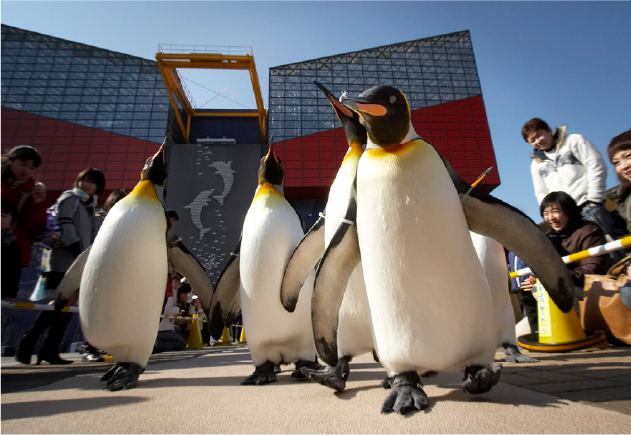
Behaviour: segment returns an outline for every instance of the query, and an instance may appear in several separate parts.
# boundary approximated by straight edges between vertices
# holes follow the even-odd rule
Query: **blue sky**
[[[492,193],[523,211],[536,221],[541,221],[529,171],[531,146],[522,141],[520,131],[523,123],[533,117],[540,117],[553,126],[568,125],[569,132],[581,133],[604,153],[611,138],[631,128],[631,32],[629,28],[630,2],[278,2],[32,2],[4,0],[1,4],[1,23],[153,60],[159,44],[252,46],[264,98],[267,103],[269,67],[464,30],[470,31],[502,185]],[[210,78],[183,73],[203,87],[190,82],[187,86],[200,106],[229,85],[224,95],[230,99],[218,97],[204,107],[255,107],[249,80],[241,71]],[[617,184],[613,168],[608,164],[608,188]]]

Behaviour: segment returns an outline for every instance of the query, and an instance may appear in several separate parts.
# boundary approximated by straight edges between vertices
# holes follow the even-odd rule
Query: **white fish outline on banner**
[[[224,204],[224,200],[231,190],[234,180],[234,175],[236,172],[231,167],[232,161],[225,162],[223,161],[215,161],[209,166],[216,169],[216,174],[221,175],[224,185],[224,189],[221,195],[213,196],[223,207]]]
[[[201,214],[203,207],[210,204],[210,196],[216,189],[211,189],[200,192],[194,200],[188,205],[183,207],[186,209],[190,209],[191,219],[194,225],[200,230],[200,234],[199,239],[201,240],[206,232],[210,231],[213,228],[204,228],[203,224],[201,221]]]

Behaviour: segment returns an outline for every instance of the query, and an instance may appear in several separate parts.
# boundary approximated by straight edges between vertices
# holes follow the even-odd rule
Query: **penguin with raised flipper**
[[[284,276],[281,292],[281,298],[284,305],[291,312],[298,298],[299,287],[301,283],[317,264],[338,227],[344,217],[355,179],[359,160],[363,152],[362,145],[367,142],[366,129],[360,124],[358,115],[345,107],[320,83],[313,82],[319,87],[331,104],[344,129],[349,147],[334,181],[331,186],[325,212],[299,244],[291,258]],[[338,345],[338,363],[335,367],[329,366],[320,371],[306,368],[301,371],[311,379],[338,391],[344,390],[350,371],[349,363],[354,356],[374,351],[370,313],[363,276],[361,261],[350,275],[339,312]]]
[[[495,322],[491,293],[469,235],[462,204],[445,166],[432,146],[421,140],[411,127],[409,106],[403,94],[391,87],[378,86],[353,99],[341,99],[343,104],[358,113],[368,132],[368,148],[360,160],[357,181],[357,201],[349,204],[348,220],[352,221],[352,212],[356,207],[357,225],[356,230],[343,223],[334,236],[335,244],[331,243],[319,265],[314,295],[313,314],[317,348],[324,361],[333,366],[337,362],[336,335],[330,331],[336,327],[335,310],[328,305],[320,307],[317,302],[337,277],[343,279],[349,273],[342,268],[358,260],[360,250],[380,361],[393,377],[392,391],[382,406],[382,412],[396,411],[402,413],[427,406],[427,397],[423,391],[419,374],[444,370],[465,370],[463,388],[473,393],[487,392],[498,380],[500,366],[492,364],[496,345]],[[562,283],[556,286],[562,306],[567,286]],[[338,292],[330,291],[334,299],[341,302]],[[495,228],[481,225],[492,233]],[[455,262],[457,269],[449,267]]]
[[[276,381],[275,365],[295,363],[296,370],[291,375],[296,378],[305,378],[299,370],[304,367],[321,368],[317,361],[310,318],[310,301],[313,288],[313,274],[307,277],[301,290],[302,296],[291,313],[284,309],[279,297],[283,274],[292,253],[304,235],[299,217],[291,205],[287,202],[282,193],[283,173],[281,163],[270,144],[267,155],[262,158],[259,170],[259,185],[244,222],[238,260],[239,280],[231,279],[232,292],[223,290],[223,277],[217,284],[218,291],[211,310],[211,324],[216,323],[215,316],[226,311],[234,299],[235,291],[239,291],[244,328],[247,332],[247,340],[255,370],[253,374],[243,381],[243,385],[253,384],[260,385]],[[227,278],[231,276],[227,271],[223,276]]]
[[[157,196],[154,184],[163,185],[167,175],[163,145],[157,153],[146,162],[141,174],[141,180],[131,193],[116,204],[109,212],[92,246],[77,259],[64,278],[62,289],[55,302],[56,308],[62,308],[76,288],[80,287],[79,302],[81,326],[87,341],[111,354],[117,363],[100,378],[107,383],[105,389],[114,391],[133,388],[144,369],[152,352],[159,325],[159,316],[163,302],[168,273],[167,252],[167,220],[164,208]],[[199,278],[196,290],[207,309],[212,296],[212,284]],[[176,260],[183,268],[193,270],[197,260],[184,250]],[[182,250],[176,243],[172,248]]]

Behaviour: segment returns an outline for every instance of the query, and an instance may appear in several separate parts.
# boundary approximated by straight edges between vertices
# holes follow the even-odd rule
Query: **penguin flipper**
[[[329,244],[318,266],[312,298],[312,324],[316,349],[323,361],[330,366],[336,366],[338,362],[337,333],[340,309],[349,278],[361,259],[358,239],[357,228],[355,224],[357,208],[355,190],[353,185],[349,206],[345,217],[340,224]]]
[[[321,216],[303,238],[294,251],[285,270],[281,288],[281,301],[286,310],[290,312],[294,312],[299,296],[299,294],[307,278],[316,266],[324,251],[325,247],[325,217]]]
[[[239,297],[240,283],[240,261],[239,253],[241,240],[239,240],[237,247],[232,254],[217,283],[216,291],[213,296],[208,315],[209,327],[212,337],[218,340],[221,336],[231,308],[237,297]]]
[[[568,312],[572,308],[573,296],[573,284],[568,269],[548,238],[532,220],[519,210],[500,200],[490,195],[473,188],[458,175],[448,162],[442,159],[459,194],[469,229],[474,232],[494,239],[524,261],[531,269],[544,286],[555,303],[563,312]]]
[[[238,314],[241,309],[241,301],[240,292],[237,292],[236,297],[232,303],[227,313],[225,322],[224,323],[224,327],[230,327],[233,323]]]
[[[212,297],[215,289],[211,280],[206,271],[197,259],[186,247],[180,240],[169,244],[168,251],[168,256],[169,260],[173,265],[176,270],[186,278],[200,300],[205,311],[210,308]]]
[[[79,289],[84,269],[92,247],[91,245],[77,257],[65,274],[57,289],[57,295],[54,304],[56,311],[61,311],[66,305],[68,301],[74,292]]]

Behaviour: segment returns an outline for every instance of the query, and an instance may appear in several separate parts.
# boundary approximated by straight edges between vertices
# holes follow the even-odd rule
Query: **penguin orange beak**
[[[273,142],[270,142],[268,152],[265,157],[264,161],[267,162],[269,158],[273,156],[274,160],[278,163],[278,159],[273,149]]]
[[[323,85],[316,81],[313,82],[320,88],[323,92],[333,107],[339,120],[342,121],[340,114],[341,113],[347,117],[352,118],[353,112],[346,107],[337,100],[328,89],[326,89]]]
[[[361,99],[355,98],[342,98],[341,104],[353,111],[361,115],[366,114],[373,116],[384,116],[387,114],[387,110],[383,105],[368,102]]]

